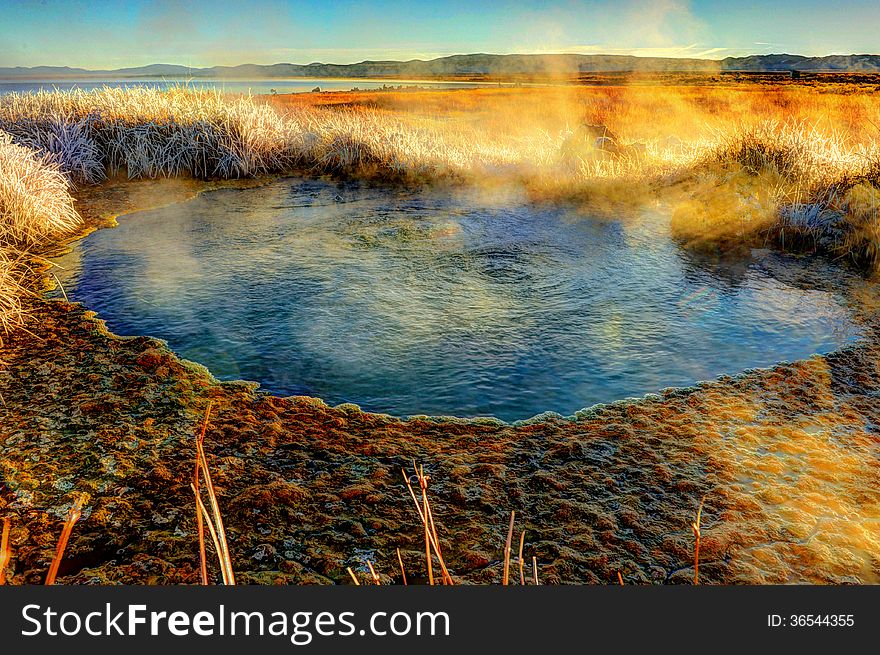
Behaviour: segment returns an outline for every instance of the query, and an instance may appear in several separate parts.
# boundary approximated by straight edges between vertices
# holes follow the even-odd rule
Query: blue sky
[[[458,53],[481,52],[504,53],[571,52],[719,58],[754,53],[785,52],[812,55],[839,53],[880,53],[880,0],[775,0],[771,2],[711,2],[704,0],[531,1],[379,0],[333,0],[246,2],[220,0],[113,2],[98,0],[47,0],[27,2],[0,0],[0,66],[65,65],[90,68],[114,68],[161,62],[195,66],[312,61],[347,63],[369,59],[422,59]]]

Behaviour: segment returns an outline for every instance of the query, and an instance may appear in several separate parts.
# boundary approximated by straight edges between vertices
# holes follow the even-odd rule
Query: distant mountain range
[[[572,54],[523,55],[468,54],[449,56],[430,60],[388,61],[366,61],[350,64],[313,63],[305,65],[282,63],[270,65],[245,64],[237,66],[220,66],[197,68],[168,64],[154,64],[141,67],[101,70],[51,66],[0,68],[0,78],[34,79],[103,78],[121,79],[146,77],[255,79],[260,78],[360,78],[417,79],[440,78],[497,78],[525,76],[576,76],[583,73],[662,72],[781,72],[789,71],[818,72],[826,71],[841,72],[880,73],[880,55],[833,55],[818,57],[778,54],[729,57],[721,60]]]

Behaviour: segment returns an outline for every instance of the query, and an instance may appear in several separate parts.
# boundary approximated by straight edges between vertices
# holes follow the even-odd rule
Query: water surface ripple
[[[402,415],[435,414],[523,419],[548,410],[568,414],[596,403],[611,401],[833,350],[859,334],[841,299],[829,292],[786,286],[753,262],[726,266],[710,265],[683,252],[668,236],[668,219],[657,213],[619,221],[598,220],[570,208],[536,206],[514,196],[460,191],[428,191],[329,181],[285,179],[254,189],[213,191],[188,202],[120,218],[120,227],[94,232],[59,261],[65,268],[61,280],[70,297],[97,311],[115,334],[160,336],[181,356],[202,363],[221,379],[253,379],[278,395],[316,395],[331,403],[354,402],[368,410]],[[793,260],[791,266],[817,266],[808,260]]]

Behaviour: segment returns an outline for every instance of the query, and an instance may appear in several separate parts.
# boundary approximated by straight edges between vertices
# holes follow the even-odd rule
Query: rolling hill
[[[500,55],[479,53],[444,57],[430,60],[388,61],[366,61],[350,64],[331,64],[319,63],[301,64],[281,63],[270,65],[249,64],[195,68],[172,64],[163,64],[108,70],[92,70],[62,66],[0,67],[0,79],[55,79],[76,78],[117,79],[151,77],[180,78],[234,78],[243,79],[272,78],[378,78],[401,79],[542,76],[575,76],[582,73],[623,72],[782,72],[795,70],[805,72],[845,72],[880,73],[880,55],[861,54],[814,57],[784,54],[757,55],[724,58],[720,60],[598,55],[554,54],[544,55]]]

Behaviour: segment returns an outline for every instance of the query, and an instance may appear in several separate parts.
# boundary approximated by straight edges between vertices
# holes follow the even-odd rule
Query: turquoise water
[[[832,350],[851,341],[859,334],[841,300],[831,293],[785,286],[753,261],[722,267],[691,258],[668,238],[666,217],[656,212],[625,221],[598,220],[571,209],[532,205],[515,195],[487,197],[476,192],[411,190],[332,181],[286,179],[256,189],[215,191],[175,206],[121,217],[119,227],[92,233],[59,262],[65,269],[60,277],[68,296],[96,310],[116,334],[160,336],[181,356],[205,364],[218,378],[256,380],[273,393],[316,395],[331,403],[354,402],[366,409],[397,414],[491,415],[507,420],[523,419],[547,410],[568,414],[596,403],[616,400]],[[794,259],[788,266],[808,268],[817,264]]]

